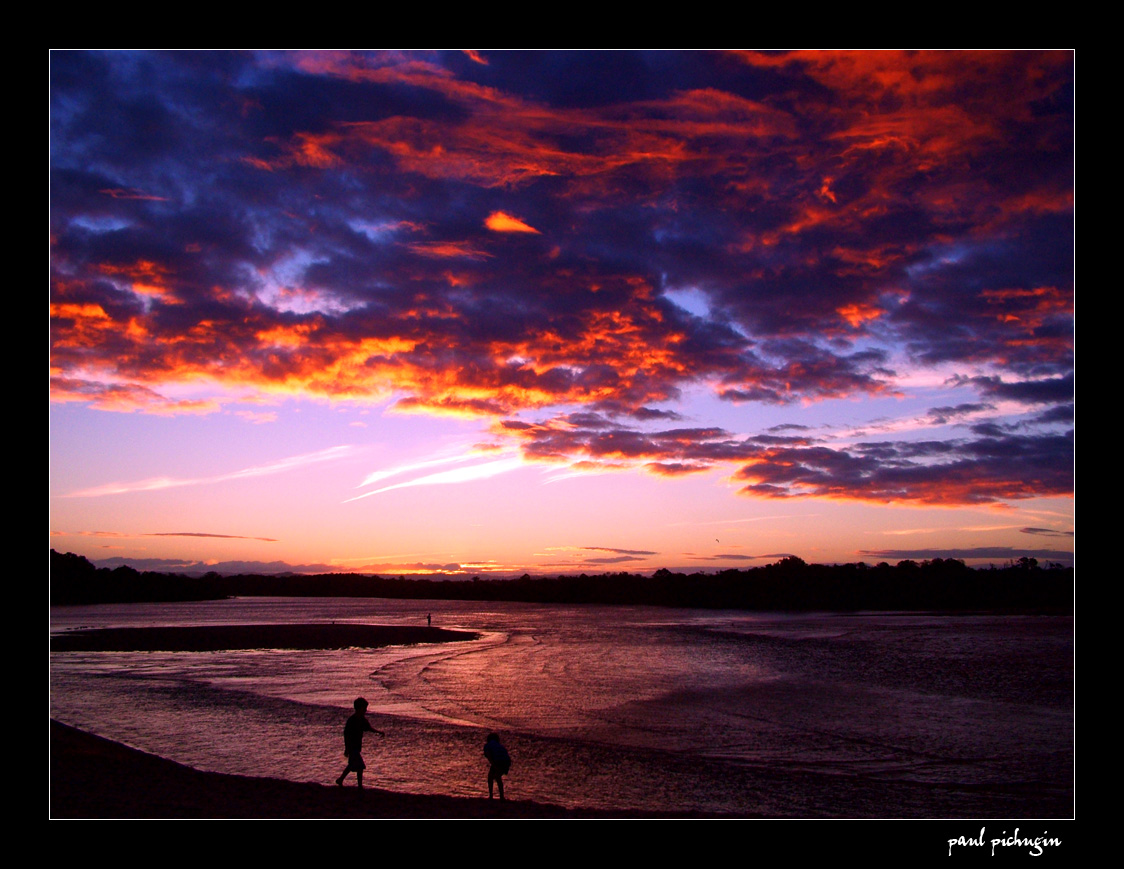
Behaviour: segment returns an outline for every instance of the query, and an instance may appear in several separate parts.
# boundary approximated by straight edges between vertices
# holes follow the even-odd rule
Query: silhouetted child
[[[350,772],[355,771],[358,787],[363,788],[363,772],[366,767],[361,754],[363,736],[363,732],[373,732],[382,737],[386,736],[383,732],[372,727],[365,717],[369,703],[361,697],[354,701],[355,712],[347,721],[344,728],[345,754],[348,758],[348,763],[340,777],[336,779],[336,784],[342,787],[345,779]]]
[[[500,741],[497,733],[489,733],[484,746],[483,753],[490,763],[488,775],[489,799],[493,799],[493,784],[497,782],[501,801],[505,800],[504,791],[503,776],[509,772],[511,765],[510,755]]]

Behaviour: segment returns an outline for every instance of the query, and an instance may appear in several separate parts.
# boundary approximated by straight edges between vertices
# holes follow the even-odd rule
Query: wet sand
[[[394,793],[372,787],[359,790],[352,779],[343,787],[204,772],[92,735],[52,720],[50,724],[51,775],[50,810],[51,818],[341,818],[622,818],[669,817],[635,812],[594,812],[526,801],[506,801]],[[314,650],[446,642],[475,639],[475,633],[422,627],[339,624],[309,624],[301,625],[246,625],[111,629],[72,632],[51,638],[52,651],[210,651],[264,648]]]
[[[51,779],[49,814],[50,818],[299,818],[339,819],[364,818],[437,819],[545,819],[669,817],[632,812],[594,812],[526,801],[509,801],[403,794],[372,788],[357,789],[352,780],[344,787],[204,772],[50,721]],[[679,817],[705,817],[686,814]]]
[[[729,817],[687,812],[681,814],[571,809],[526,801],[491,802],[486,799],[483,780],[479,799],[394,793],[372,787],[360,792],[351,778],[345,787],[203,772],[52,722],[50,728],[51,769],[50,816],[56,818],[656,818]],[[196,651],[264,648],[329,649],[471,639],[475,634],[422,627],[314,624],[310,625],[246,625],[182,628],[148,628],[72,632],[52,640],[53,650],[109,650]],[[857,802],[841,816],[894,817],[899,813],[878,806],[900,806],[909,817],[1072,817],[1072,789],[1043,798],[1040,782],[1018,782],[1005,787],[928,788],[901,782],[871,783],[878,793],[869,806]],[[838,804],[830,795],[834,779],[811,776],[799,788],[824,794],[824,805]],[[762,769],[758,786],[766,793],[774,786],[791,789],[793,774],[770,784],[774,774]],[[938,810],[928,811],[928,799],[937,799]]]

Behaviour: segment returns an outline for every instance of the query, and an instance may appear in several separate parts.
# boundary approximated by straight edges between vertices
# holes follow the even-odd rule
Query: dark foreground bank
[[[372,788],[364,790],[201,772],[51,721],[51,782],[49,816],[54,819],[237,818],[378,819],[653,819],[670,817],[633,812],[595,812],[522,801],[501,803],[478,799],[400,794]],[[826,857],[854,850],[870,855],[983,856],[996,847],[1005,857],[1075,851],[1074,822],[1025,820],[1017,821],[908,821],[874,825],[870,822],[831,825],[830,829],[819,828],[823,835],[806,838],[800,844],[801,853]],[[798,830],[789,821],[756,822],[752,829],[756,844],[766,840],[790,846]],[[702,818],[708,816],[684,814],[678,818]]]
[[[594,812],[524,801],[491,802],[484,798],[475,799],[393,793],[375,788],[359,789],[203,772],[101,738],[51,720],[50,725],[51,761],[50,818],[317,818],[494,819],[639,818],[656,816],[633,812]]]

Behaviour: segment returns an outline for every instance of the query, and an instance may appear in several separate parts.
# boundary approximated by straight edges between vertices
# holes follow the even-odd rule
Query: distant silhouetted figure
[[[365,717],[369,703],[361,697],[354,701],[355,712],[346,722],[344,730],[345,754],[348,758],[348,763],[343,772],[336,780],[336,784],[342,787],[347,776],[353,770],[356,774],[358,788],[363,788],[363,772],[366,767],[361,753],[363,736],[363,732],[372,732],[377,734],[381,737],[386,736],[383,732],[372,727]]]
[[[427,614],[427,627],[431,627],[431,614]]]
[[[483,753],[490,763],[488,775],[489,799],[493,799],[493,783],[498,783],[499,796],[501,801],[505,800],[503,778],[509,771],[511,766],[511,759],[509,753],[500,741],[497,733],[489,733],[484,746]]]

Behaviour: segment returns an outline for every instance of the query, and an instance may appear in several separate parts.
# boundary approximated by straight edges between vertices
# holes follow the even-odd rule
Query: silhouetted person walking
[[[493,799],[493,783],[498,783],[499,796],[501,801],[505,800],[503,778],[509,771],[511,766],[511,761],[509,753],[501,743],[496,733],[489,733],[484,746],[483,753],[490,763],[488,775],[489,799]]]
[[[356,774],[358,788],[363,788],[363,772],[366,766],[361,753],[363,736],[363,732],[373,732],[382,737],[386,736],[383,732],[372,727],[365,717],[369,703],[361,697],[354,701],[354,713],[347,721],[344,728],[345,754],[348,758],[348,763],[343,772],[336,780],[336,784],[342,787],[347,776],[353,770]]]

